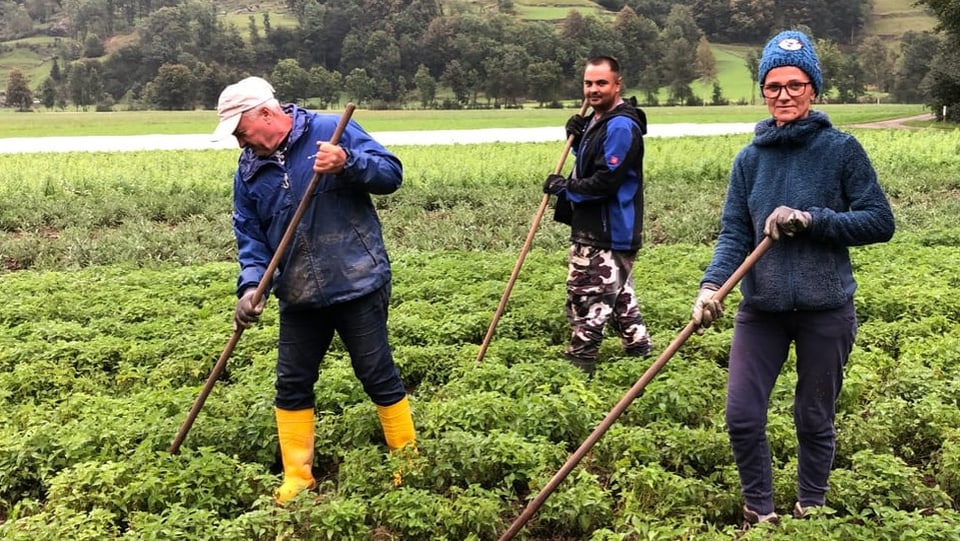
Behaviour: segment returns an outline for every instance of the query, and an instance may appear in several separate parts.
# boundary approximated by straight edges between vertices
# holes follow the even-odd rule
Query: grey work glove
[[[710,327],[711,324],[722,316],[724,307],[721,301],[713,298],[718,288],[712,284],[704,284],[700,289],[692,310],[692,319],[697,326],[697,330],[698,334],[702,334],[703,330]]]
[[[248,287],[242,294],[237,303],[235,310],[233,325],[234,330],[241,328],[248,328],[258,321],[266,302],[266,294],[262,297],[257,305],[253,305],[253,298],[257,288],[253,287]]]
[[[811,220],[811,216],[808,212],[802,211],[785,206],[779,206],[767,217],[764,227],[764,234],[775,240],[779,240],[781,232],[788,237],[805,230],[809,227]]]

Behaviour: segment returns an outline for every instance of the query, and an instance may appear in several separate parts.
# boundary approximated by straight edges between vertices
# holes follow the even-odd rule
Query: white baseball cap
[[[270,83],[259,77],[248,77],[226,87],[219,96],[217,111],[219,118],[219,123],[211,136],[213,141],[218,141],[232,135],[239,124],[242,113],[252,109],[274,98],[274,90]]]

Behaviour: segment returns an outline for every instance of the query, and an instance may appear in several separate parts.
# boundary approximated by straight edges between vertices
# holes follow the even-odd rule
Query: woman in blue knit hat
[[[768,400],[793,344],[795,348],[797,379],[793,413],[798,443],[798,484],[793,516],[804,517],[811,508],[824,505],[835,448],[835,405],[858,326],[852,297],[857,287],[847,247],[889,241],[896,227],[892,211],[868,156],[855,138],[834,128],[826,115],[810,107],[822,90],[822,76],[818,58],[808,37],[799,31],[784,31],[765,45],[759,66],[760,91],[772,117],[757,123],[754,140],[737,154],[731,171],[718,239],[693,308],[693,320],[705,329],[722,314],[723,306],[711,296],[766,235],[777,241],[741,281],[742,300],[736,315],[730,352],[726,408],[728,432],[740,478],[746,524],[780,522],[774,506],[771,458],[766,431]]]

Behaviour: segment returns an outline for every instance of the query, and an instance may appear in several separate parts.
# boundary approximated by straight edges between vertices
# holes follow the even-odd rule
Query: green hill
[[[937,22],[935,18],[923,8],[916,6],[914,0],[874,0],[872,15],[865,30],[867,36],[876,35],[890,42],[897,42],[906,31],[928,31],[933,29]]]
[[[879,36],[893,50],[898,49],[901,36],[908,31],[932,31],[937,22],[936,18],[922,8],[914,5],[914,0],[874,0],[872,16],[864,29],[863,39],[873,36]],[[712,48],[716,59],[717,71],[717,80],[723,90],[723,96],[734,103],[740,100],[750,101],[754,91],[745,63],[746,54],[761,45],[735,44],[714,44]],[[712,92],[712,82],[697,81],[693,86],[695,93],[705,100],[709,100]]]

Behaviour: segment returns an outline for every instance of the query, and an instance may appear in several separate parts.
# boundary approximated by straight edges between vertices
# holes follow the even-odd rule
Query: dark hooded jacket
[[[625,101],[597,120],[593,114],[587,117],[587,127],[575,151],[576,165],[566,189],[559,194],[555,219],[571,225],[571,241],[603,249],[622,251],[636,251],[641,247],[644,202],[642,165],[644,152],[643,137],[648,129],[644,112],[631,101]]]

